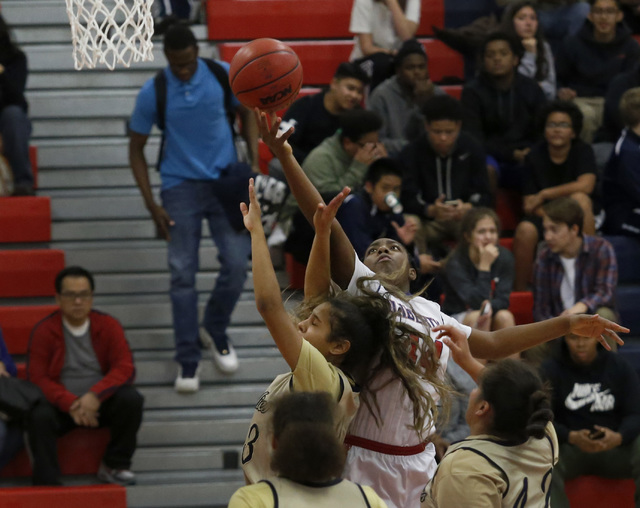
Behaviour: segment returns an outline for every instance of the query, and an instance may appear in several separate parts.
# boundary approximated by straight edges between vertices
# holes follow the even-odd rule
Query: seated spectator
[[[364,187],[348,196],[337,213],[337,218],[353,246],[359,258],[363,259],[370,244],[376,239],[385,237],[391,238],[404,244],[410,252],[416,227],[415,222],[410,220],[405,223],[401,207],[398,200],[402,186],[403,172],[394,160],[387,158],[377,160],[370,165],[364,180]]]
[[[541,118],[544,119],[544,138],[535,145],[525,159],[525,182],[523,190],[525,219],[516,227],[513,250],[516,261],[516,270],[514,290],[525,291],[530,282],[536,247],[543,233],[542,228],[543,204],[560,197],[571,197],[579,203],[583,211],[584,221],[581,228],[586,234],[593,235],[595,231],[595,223],[591,197],[596,185],[596,168],[593,148],[578,138],[582,123],[582,114],[576,105],[567,101],[554,101],[545,108]]]
[[[605,170],[603,182],[603,198],[606,215],[604,231],[609,234],[622,235],[640,237],[640,86],[626,91],[623,95],[620,104],[620,112],[626,127],[616,145],[614,153]]]
[[[614,291],[617,283],[618,271],[615,253],[610,243],[602,237],[583,234],[582,225],[584,221],[582,208],[575,200],[566,197],[557,199],[543,205],[543,226],[546,245],[538,254],[534,268],[533,291],[534,300],[533,315],[535,321],[540,321],[561,315],[595,313],[612,321],[618,321],[615,309]],[[530,360],[536,362],[547,352],[545,347],[526,352]]]
[[[389,153],[396,154],[411,140],[417,137],[423,132],[424,120],[421,108],[428,99],[436,95],[443,95],[447,93],[432,82],[429,76],[427,55],[422,44],[415,39],[410,39],[404,42],[394,59],[395,75],[382,83],[370,94],[367,108],[379,114],[383,121],[383,125],[380,134],[380,139]]]
[[[26,81],[28,72],[26,55],[11,39],[9,28],[4,18],[0,15],[0,132],[4,154],[13,172],[14,187],[13,196],[33,195],[33,176],[29,156],[29,140],[31,133],[31,124],[27,116],[28,105],[25,96]]]
[[[322,195],[330,199],[348,185],[354,191],[362,186],[368,166],[376,159],[388,156],[385,148],[379,141],[378,132],[382,125],[380,117],[375,112],[357,109],[341,113],[340,118],[340,129],[332,136],[326,139],[309,154],[302,166],[304,171]],[[291,253],[298,262],[306,264],[313,239],[313,231],[299,211],[294,196],[290,194],[280,213],[280,222],[292,221],[288,237],[284,247],[285,251]]]
[[[489,208],[479,207],[469,210],[462,219],[460,241],[445,265],[444,272],[445,278],[443,311],[465,325],[484,330],[495,330],[515,326],[514,315],[508,310],[513,281],[514,263],[511,252],[498,244],[499,234],[499,219],[496,213]]]
[[[610,478],[633,478],[636,483],[635,506],[640,506],[640,386],[637,373],[624,357],[601,348],[596,339],[570,334],[561,339],[560,350],[556,356],[548,359],[542,364],[542,375],[551,383],[554,423],[559,443],[559,461],[553,470],[551,488],[551,506],[555,508],[570,508],[565,491],[565,481],[583,475],[595,475]],[[601,506],[610,506],[605,499],[599,499]]]
[[[464,112],[460,102],[447,95],[430,99],[423,107],[426,133],[408,144],[401,153],[399,158],[406,175],[401,198],[405,212],[416,216],[422,221],[416,240],[420,255],[430,254],[436,257],[445,257],[449,249],[445,242],[457,240],[460,228],[460,220],[471,207],[490,203],[490,195],[484,150],[474,138],[461,130]],[[432,261],[422,256],[421,265]],[[422,272],[429,272],[426,266],[422,266]]]
[[[537,138],[535,121],[546,100],[542,90],[535,80],[516,72],[523,53],[523,47],[518,39],[503,32],[494,32],[487,37],[481,48],[481,55],[482,68],[479,76],[464,86],[461,99],[466,111],[464,129],[481,141],[487,152],[496,161],[490,165],[497,174],[499,185],[508,188],[520,189],[522,185],[524,159]]]
[[[542,30],[549,42],[554,53],[558,50],[563,41],[567,36],[576,34],[580,29],[589,12],[589,5],[587,1],[577,0],[536,0],[536,6],[539,24]],[[514,0],[496,0],[497,6],[504,6],[514,3]]]
[[[332,136],[339,127],[339,116],[342,112],[354,109],[360,105],[363,99],[364,88],[368,81],[366,74],[357,66],[351,63],[341,63],[337,68],[328,89],[320,93],[299,98],[289,108],[283,117],[280,128],[284,133],[292,126],[296,129],[288,140],[298,161],[302,163],[309,153],[328,137]]]
[[[334,430],[337,410],[337,404],[327,392],[291,392],[273,401],[272,413],[273,443],[274,452],[271,457],[271,467],[279,475],[241,488],[231,497],[228,508],[275,508],[279,506],[356,507],[387,508],[385,504],[370,486],[363,486],[341,478],[346,456],[344,446],[337,438]]]
[[[23,446],[23,438],[21,424],[8,419],[4,419],[5,415],[0,415],[0,471]],[[0,377],[15,377],[17,374],[17,368],[8,350],[2,334],[2,330],[0,328]]]
[[[581,136],[585,142],[592,142],[596,131],[602,123],[603,118],[604,100],[611,79],[621,73],[632,69],[640,55],[640,47],[624,23],[619,0],[590,0],[591,9],[587,19],[578,33],[565,39],[560,51],[556,55],[556,62],[559,86],[558,97],[563,100],[574,100],[583,113],[584,124]]]
[[[552,101],[556,96],[556,79],[554,58],[550,45],[545,39],[539,24],[534,1],[530,0],[522,0],[510,5],[505,11],[502,22],[505,31],[519,38],[524,48],[524,54],[521,59],[517,71],[523,75],[536,80],[541,87],[547,99]]]
[[[422,508],[477,507],[545,506],[553,468],[558,459],[557,437],[552,424],[553,414],[550,409],[550,398],[536,372],[523,362],[511,359],[502,360],[485,368],[471,357],[466,338],[461,332],[448,325],[440,327],[445,341],[450,348],[455,361],[469,372],[474,372],[478,385],[471,393],[466,414],[471,436],[449,446],[434,475],[421,496]]]
[[[390,77],[393,71],[393,57],[403,42],[414,37],[419,26],[421,11],[421,0],[354,0],[352,8],[349,31],[355,34],[354,47],[349,59],[360,65],[371,78],[370,90],[374,89],[379,83]]]
[[[92,309],[94,286],[93,276],[83,268],[74,266],[65,268],[56,276],[55,287],[58,310],[37,324],[32,332],[28,352],[28,378],[41,388],[48,401],[37,405],[32,411],[29,425],[30,435],[29,444],[33,459],[33,480],[35,485],[60,485],[60,469],[57,457],[57,438],[77,427],[109,427],[111,437],[98,472],[98,478],[104,482],[126,485],[135,483],[135,475],[130,470],[131,460],[136,447],[136,435],[142,419],[143,398],[132,385],[135,373],[132,354],[120,323],[111,316]]]

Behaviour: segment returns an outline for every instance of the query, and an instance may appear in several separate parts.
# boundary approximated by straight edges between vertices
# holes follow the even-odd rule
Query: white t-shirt
[[[562,302],[565,310],[570,308],[576,303],[575,298],[575,274],[576,258],[567,258],[560,256],[560,260],[563,266],[564,274],[561,282],[560,293]]]
[[[402,41],[396,34],[391,13],[385,3],[372,0],[355,0],[352,9],[349,31],[355,34],[372,34],[373,45],[389,50],[393,49],[397,50],[402,45]],[[407,19],[416,23],[420,23],[421,5],[421,0],[407,0],[405,15]],[[356,36],[354,47],[350,57],[350,62],[363,56]]]
[[[362,404],[351,425],[349,433],[356,436],[391,445],[404,447],[417,445],[421,442],[417,432],[411,428],[413,424],[413,406],[400,380],[394,377],[390,371],[384,370],[372,383],[372,387],[383,386],[376,392],[377,400],[384,423],[378,427],[375,419],[365,404]],[[472,329],[458,322],[440,311],[439,305],[422,297],[414,297],[409,305],[404,301],[390,294],[389,299],[393,309],[400,312],[403,323],[428,336],[431,328],[444,324],[452,325],[462,330],[468,338]],[[358,295],[357,281],[361,278],[376,275],[360,261],[354,251],[355,263],[354,271],[347,292]],[[450,350],[443,342],[436,340],[436,347],[440,352],[440,364],[438,368],[438,377],[444,378]],[[386,295],[387,291],[378,281],[371,281],[369,288]],[[430,394],[435,395],[435,389],[425,380],[424,387]],[[436,429],[426,429],[423,435],[424,439]]]

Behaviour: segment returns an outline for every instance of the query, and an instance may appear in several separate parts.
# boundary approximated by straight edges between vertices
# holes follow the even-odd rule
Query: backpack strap
[[[157,169],[159,170],[164,148],[165,140],[165,120],[167,101],[167,81],[164,68],[156,73],[154,80],[154,85],[156,96],[156,125],[162,132],[158,161],[156,165]],[[235,124],[236,114],[232,104],[233,96],[227,72],[223,66],[211,59],[203,59],[212,74],[214,75],[222,87],[224,95],[224,109],[231,129],[232,135],[235,131]]]

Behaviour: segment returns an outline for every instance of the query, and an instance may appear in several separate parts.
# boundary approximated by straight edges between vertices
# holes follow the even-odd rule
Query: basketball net
[[[70,21],[72,37],[74,65],[76,70],[84,68],[95,68],[98,63],[106,65],[112,71],[118,62],[128,68],[132,61],[153,61],[151,36],[152,38],[154,28],[152,9],[153,0],[66,0],[67,13]]]

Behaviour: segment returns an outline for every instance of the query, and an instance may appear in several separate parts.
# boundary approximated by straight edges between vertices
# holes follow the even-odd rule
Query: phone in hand
[[[445,203],[443,204],[450,206],[454,206],[454,207],[458,206],[459,201],[457,200],[448,200],[443,202]]]
[[[486,301],[483,305],[480,310],[480,315],[484,315],[488,314],[491,310],[491,306],[489,301]]]
[[[593,429],[589,434],[589,438],[593,440],[597,440],[602,439],[605,435],[605,433],[603,431],[595,429]]]

